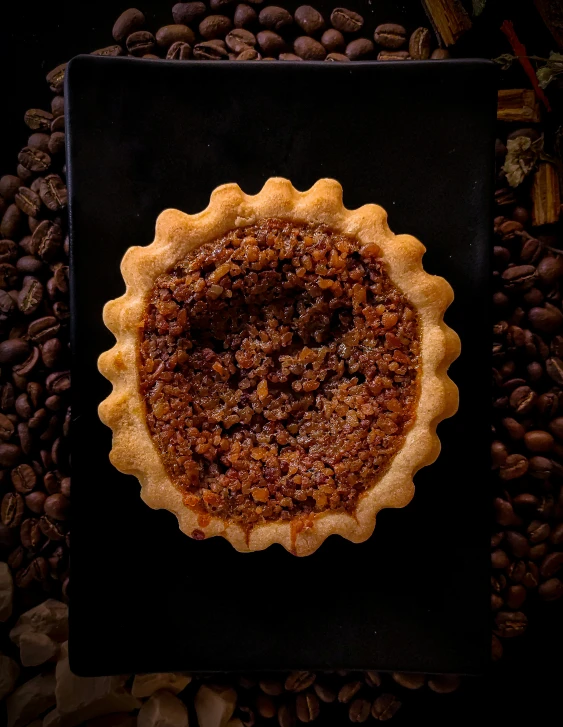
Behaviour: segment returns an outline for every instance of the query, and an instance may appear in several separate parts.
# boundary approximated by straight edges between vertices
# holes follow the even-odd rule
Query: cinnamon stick
[[[531,194],[532,194],[532,225],[537,226],[554,223],[559,220],[561,209],[560,190],[558,174],[556,167],[551,162],[541,161],[533,178]]]
[[[534,123],[540,122],[540,107],[533,90],[529,89],[502,89],[498,93],[497,119],[500,121],[508,121]]]
[[[451,46],[468,30],[472,27],[472,22],[468,14],[459,0],[422,0],[423,7],[437,34],[446,46]]]

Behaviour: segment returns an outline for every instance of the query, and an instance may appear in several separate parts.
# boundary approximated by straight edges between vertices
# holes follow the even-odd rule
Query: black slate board
[[[85,675],[147,671],[330,668],[479,673],[486,667],[490,643],[488,616],[488,432],[490,349],[488,318],[495,81],[493,65],[484,61],[337,64],[156,62],[85,57],[72,60],[67,73],[67,116],[71,230],[73,329],[73,543],[70,654],[73,671]],[[239,554],[220,538],[198,543],[181,534],[171,513],[150,510],[139,498],[137,480],[117,472],[109,463],[110,431],[98,421],[97,406],[110,389],[95,367],[98,355],[114,343],[101,318],[102,304],[124,292],[118,263],[129,245],[151,243],[157,215],[170,206],[193,214],[207,206],[210,192],[219,184],[236,180],[247,193],[256,193],[269,176],[286,176],[301,190],[325,175],[340,180],[348,208],[375,201],[387,209],[392,230],[414,234],[426,244],[425,269],[446,276],[457,294],[446,320],[462,337],[463,354],[450,371],[462,394],[459,414],[439,427],[443,450],[438,462],[416,475],[417,493],[408,508],[380,513],[374,537],[360,545],[332,537],[313,555],[299,560],[278,546],[256,554]]]

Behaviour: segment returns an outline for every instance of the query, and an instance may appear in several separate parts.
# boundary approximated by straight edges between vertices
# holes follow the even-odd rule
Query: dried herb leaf
[[[544,90],[556,76],[563,74],[563,54],[555,52],[551,52],[549,58],[545,60],[545,65],[541,66],[537,69],[536,74],[540,87]]]
[[[472,2],[473,16],[478,17],[483,11],[485,7],[486,3],[487,0],[472,0]]]
[[[543,136],[533,142],[528,136],[519,136],[515,138],[507,141],[507,153],[503,170],[510,186],[515,187],[519,186],[535,167],[542,151],[544,142]]]
[[[517,60],[516,56],[507,53],[499,56],[491,60],[501,66],[501,70],[505,71],[509,69],[513,63]]]

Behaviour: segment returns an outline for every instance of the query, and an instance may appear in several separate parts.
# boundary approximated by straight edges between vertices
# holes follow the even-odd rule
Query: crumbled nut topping
[[[289,520],[297,515],[330,510],[353,512],[361,494],[379,478],[402,443],[404,434],[412,420],[416,401],[419,335],[416,311],[386,275],[378,248],[321,227],[271,219],[229,232],[222,238],[199,247],[169,273],[159,277],[152,290],[140,336],[140,382],[148,426],[170,478],[184,493],[184,503],[206,515],[213,515],[248,526],[261,521]]]

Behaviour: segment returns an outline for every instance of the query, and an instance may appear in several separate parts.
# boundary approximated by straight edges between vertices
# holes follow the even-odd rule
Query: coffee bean
[[[65,130],[65,116],[59,116],[52,121],[51,128],[51,133],[61,132]],[[64,166],[61,173],[67,174]]]
[[[559,572],[563,566],[563,552],[553,552],[545,556],[540,567],[540,573],[543,578],[549,579]]]
[[[550,528],[548,524],[539,520],[533,520],[527,527],[527,532],[530,543],[535,544],[545,541],[550,536]]]
[[[42,173],[48,170],[51,164],[51,159],[48,154],[34,147],[24,147],[18,155],[18,161],[23,167],[31,172]]]
[[[276,713],[276,708],[275,704],[271,698],[263,694],[259,694],[256,698],[256,705],[259,715],[265,719],[270,719],[274,717]]]
[[[498,549],[493,551],[491,555],[491,565],[493,569],[501,570],[505,569],[508,565],[510,561],[506,553],[502,549]]]
[[[199,26],[199,31],[202,37],[206,40],[211,40],[225,37],[232,27],[232,23],[230,19],[223,15],[210,15],[202,20]]]
[[[21,186],[18,190],[15,196],[15,203],[20,210],[26,215],[36,217],[38,214],[41,207],[41,199],[35,192],[25,186]]]
[[[6,364],[11,365],[16,364],[26,359],[29,354],[30,349],[29,346],[25,340],[17,338],[0,341],[0,364]]]
[[[404,27],[397,24],[382,24],[377,27],[374,33],[374,39],[377,44],[383,48],[389,50],[399,50],[406,42],[406,31]]]
[[[23,184],[30,184],[33,178],[33,172],[20,163],[16,167],[16,172],[18,176],[21,180]]]
[[[261,10],[258,17],[259,22],[264,28],[275,31],[278,31],[292,24],[293,19],[290,13],[283,8],[276,6],[268,6]]]
[[[294,671],[286,678],[285,685],[285,690],[292,692],[301,692],[309,688],[314,683],[316,676],[313,672],[303,671]]]
[[[68,321],[70,317],[70,311],[68,306],[65,302],[58,301],[53,304],[53,312],[59,321]]]
[[[278,55],[286,50],[286,44],[283,38],[275,32],[269,30],[259,31],[256,37],[259,46],[265,56],[274,56]]]
[[[55,174],[50,174],[41,181],[39,192],[40,198],[48,209],[55,212],[65,208],[68,202],[68,195],[66,186],[60,176]]]
[[[187,43],[191,45],[195,44],[195,35],[191,29],[188,26],[180,24],[174,24],[161,27],[157,32],[155,37],[157,45],[162,48],[168,49],[173,43],[180,42]]]
[[[233,4],[233,0],[209,0],[209,4],[211,11],[215,12],[222,11],[226,10],[229,6]]]
[[[242,28],[250,26],[256,22],[258,17],[256,11],[250,6],[244,3],[237,5],[234,15],[233,21],[235,28]]]
[[[510,454],[507,458],[505,462],[500,468],[499,473],[500,478],[505,481],[519,478],[525,475],[528,470],[528,460],[523,455],[517,454]]]
[[[11,240],[4,239],[0,241],[0,264],[5,263],[11,263],[15,261],[17,257],[18,251],[18,246]]]
[[[18,189],[22,183],[18,177],[14,175],[5,175],[0,178],[0,194],[3,198],[9,202],[13,200]]]
[[[308,35],[313,35],[324,29],[325,25],[323,17],[316,9],[308,5],[304,5],[297,8],[294,14],[295,23]]]
[[[194,58],[202,60],[223,60],[228,58],[228,55],[227,51],[213,41],[205,41],[194,46]]]
[[[91,55],[106,57],[118,57],[124,55],[124,49],[119,45],[111,45],[92,51]]]
[[[546,371],[549,377],[559,386],[563,386],[563,361],[557,357],[553,357],[546,360]]]
[[[400,708],[401,703],[393,694],[383,693],[373,703],[371,709],[371,713],[374,718],[381,721],[386,721],[392,718]]]
[[[563,582],[557,578],[550,578],[539,586],[538,593],[541,599],[545,601],[554,601],[560,599],[563,595]]]
[[[409,60],[410,58],[408,51],[393,51],[383,50],[378,53],[377,58],[378,61],[400,61]]]
[[[39,353],[38,348],[34,347],[26,360],[21,363],[13,366],[12,371],[14,377],[27,377],[33,370],[37,364],[39,360]]]
[[[356,695],[362,687],[362,683],[359,681],[354,681],[343,685],[340,690],[338,694],[338,701],[342,703],[347,703],[351,701]]]
[[[546,303],[544,307],[536,307],[531,309],[528,313],[528,319],[531,325],[534,329],[547,334],[554,334],[563,324],[563,313],[553,305]]]
[[[43,298],[44,290],[43,286],[39,280],[31,276],[25,276],[22,288],[18,295],[18,309],[25,315],[32,315],[37,310],[41,303]]]
[[[10,440],[13,435],[14,431],[14,425],[12,421],[7,417],[4,414],[0,413],[0,440],[5,442]]]
[[[553,445],[554,441],[553,437],[547,432],[539,430],[534,430],[527,432],[524,436],[524,442],[526,446],[530,451],[539,453],[542,452],[546,452],[550,451]]]
[[[507,433],[513,440],[518,441],[524,438],[525,434],[525,429],[520,422],[510,416],[502,420],[502,424],[506,430]]]
[[[69,500],[61,493],[51,494],[45,501],[44,510],[46,515],[53,520],[63,521],[67,519],[70,505]]]
[[[297,55],[304,60],[323,60],[326,56],[326,50],[319,42],[308,36],[299,36],[294,42],[293,48]]]
[[[44,535],[50,540],[59,542],[65,539],[65,534],[61,524],[44,515],[39,519],[39,526]]]
[[[33,440],[32,435],[28,427],[27,423],[20,422],[17,428],[20,445],[22,452],[26,455],[30,455],[33,447]]]
[[[192,48],[188,43],[182,42],[174,42],[170,47],[167,52],[166,58],[170,60],[187,60],[191,58],[192,52]]]
[[[206,11],[206,5],[202,2],[182,2],[174,5],[172,9],[172,15],[175,23],[189,25],[196,20],[205,15]]]
[[[3,216],[2,221],[0,224],[0,235],[8,239],[17,237],[22,223],[23,217],[21,211],[15,204],[8,205],[8,207]]]
[[[46,494],[40,491],[35,491],[28,494],[25,498],[25,503],[28,509],[32,512],[37,515],[41,515],[43,513],[43,509],[44,503],[46,499]]]
[[[368,39],[364,38],[360,38],[350,42],[347,46],[345,52],[348,58],[352,61],[364,60],[373,56],[374,50],[374,44]]]
[[[345,49],[345,42],[344,37],[340,31],[333,29],[328,29],[321,35],[321,42],[329,54],[330,53],[339,53]]]
[[[53,116],[50,112],[40,109],[30,109],[25,112],[24,119],[25,124],[31,129],[37,131],[49,131]]]
[[[112,31],[112,36],[116,42],[122,44],[133,32],[137,31],[145,25],[145,17],[141,11],[135,8],[129,8],[120,15],[115,22]]]
[[[36,550],[41,542],[43,535],[39,527],[38,520],[34,518],[25,518],[20,527],[20,541],[25,548],[29,550]]]
[[[431,53],[431,46],[432,42],[431,38],[431,34],[428,28],[422,27],[418,27],[411,35],[409,42],[409,55],[416,60],[425,60],[429,58]]]
[[[62,131],[58,131],[53,133],[49,139],[48,148],[49,153],[54,156],[64,153],[65,149],[65,133]]]
[[[332,11],[330,18],[333,27],[343,33],[354,33],[359,31],[365,22],[362,16],[355,12],[344,8],[337,8]]]
[[[326,55],[325,61],[330,62],[350,62],[350,58],[342,53],[337,53],[333,52]]]
[[[50,135],[45,133],[39,132],[35,132],[29,136],[27,146],[36,148],[44,152],[48,153],[49,147]]]
[[[69,390],[70,386],[70,372],[66,371],[60,371],[48,375],[46,379],[46,387],[48,392],[54,394],[61,394]]]
[[[284,703],[279,706],[277,714],[277,718],[279,727],[295,727],[296,722],[294,709],[292,705]]]
[[[16,400],[15,405],[16,412],[21,418],[26,420],[30,418],[33,413],[33,410],[28,396],[26,391],[18,396]]]
[[[419,689],[425,685],[425,675],[417,673],[412,674],[408,673],[400,673],[394,672],[392,676],[395,682],[407,689],[415,690]]]
[[[534,407],[537,399],[537,395],[529,386],[519,386],[514,390],[510,396],[510,405],[518,415],[525,415],[530,413]]]
[[[303,60],[302,58],[292,53],[281,53],[279,56],[278,60],[283,61],[293,61],[302,62]]]
[[[446,694],[454,692],[460,687],[461,681],[459,676],[448,674],[444,675],[432,676],[428,681],[429,688],[433,691],[440,694]]]
[[[13,493],[9,492],[4,495],[1,506],[1,517],[3,524],[10,528],[16,528],[20,526],[23,518],[24,508],[24,501],[21,495],[17,493]],[[1,446],[6,446],[8,445],[0,445]]]
[[[29,588],[32,584],[35,578],[33,569],[30,565],[17,571],[15,575],[15,583],[18,589],[25,589]]]
[[[441,48],[437,48],[432,52],[431,57],[430,55],[431,60],[445,60],[450,58],[451,56],[448,50]]]
[[[126,45],[127,49],[131,55],[139,57],[152,52],[155,47],[155,38],[151,32],[140,30],[132,33],[126,38]]]
[[[227,34],[225,41],[228,48],[235,53],[240,53],[254,47],[256,43],[256,37],[249,31],[242,29],[234,29]]]
[[[529,467],[528,471],[531,476],[537,479],[548,479],[551,474],[553,467],[552,460],[541,456],[535,456],[529,459]]]
[[[297,695],[296,702],[296,714],[299,721],[306,723],[313,722],[319,716],[320,710],[319,700],[313,692],[305,692]]]
[[[505,539],[513,555],[518,558],[524,558],[528,557],[530,547],[527,538],[522,534],[516,531],[508,530],[505,535]]]
[[[60,226],[49,220],[44,220],[37,227],[32,236],[32,241],[31,250],[32,254],[38,254],[42,260],[49,262],[55,258],[59,251],[62,244],[62,232]]]

